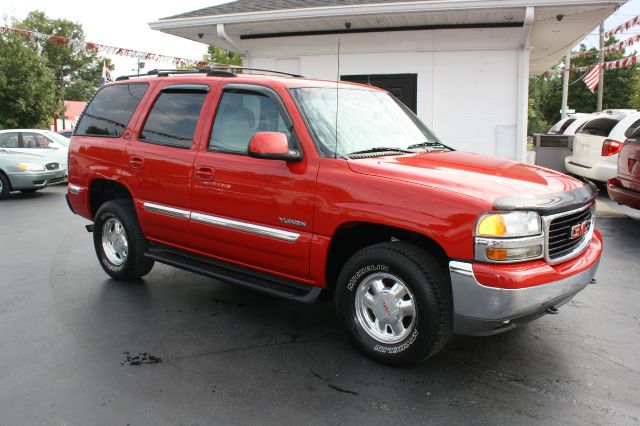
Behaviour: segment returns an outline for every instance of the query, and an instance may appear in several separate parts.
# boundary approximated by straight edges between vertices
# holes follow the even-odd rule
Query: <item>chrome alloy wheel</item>
[[[374,339],[385,344],[393,344],[404,340],[413,330],[416,320],[416,304],[414,296],[404,282],[396,276],[388,273],[375,273],[366,278],[358,288],[355,299],[356,315],[360,326]]]
[[[102,244],[103,250],[108,260],[113,264],[117,266],[121,265],[126,261],[128,253],[128,244],[126,232],[122,224],[118,219],[110,218],[105,223],[102,228]]]

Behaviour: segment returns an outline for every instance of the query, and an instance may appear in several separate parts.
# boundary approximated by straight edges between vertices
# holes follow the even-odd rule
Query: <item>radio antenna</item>
[[[340,75],[340,54],[341,40],[338,36],[337,55],[337,66],[336,89],[336,111],[335,134],[335,142],[334,159],[338,158],[337,157],[338,143],[338,128],[339,106],[339,84],[341,76]]]

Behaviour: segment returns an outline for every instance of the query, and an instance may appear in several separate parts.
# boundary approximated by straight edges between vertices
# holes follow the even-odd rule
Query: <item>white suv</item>
[[[593,118],[595,114],[585,113],[575,113],[571,114],[557,122],[554,126],[549,129],[548,134],[553,135],[575,135],[576,130],[583,124]]]
[[[596,114],[580,128],[576,132],[573,141],[573,154],[565,158],[565,167],[570,173],[596,181],[605,182],[609,179],[615,177],[617,173],[617,164],[618,154],[625,139],[625,132],[632,127],[640,127],[640,112],[633,110],[606,110],[599,114]]]

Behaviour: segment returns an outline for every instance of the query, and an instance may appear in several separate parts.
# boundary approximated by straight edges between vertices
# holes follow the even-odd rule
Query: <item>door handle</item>
[[[213,180],[214,173],[214,169],[210,167],[202,166],[198,166],[200,167],[196,167],[195,175],[201,180],[205,181],[209,181]]]
[[[134,156],[132,157],[131,157],[129,161],[131,166],[135,169],[143,169],[144,165],[144,160],[142,157]]]

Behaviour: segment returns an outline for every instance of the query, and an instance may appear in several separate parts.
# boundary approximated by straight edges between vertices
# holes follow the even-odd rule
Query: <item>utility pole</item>
[[[605,43],[604,34],[604,21],[600,24],[599,35],[599,80],[598,89],[597,108],[597,112],[601,112],[603,107],[603,101],[604,79],[604,71],[603,67],[604,59],[604,47]]]
[[[65,118],[65,86],[64,73],[62,73],[60,79],[60,88],[62,107],[61,117],[62,119],[62,130],[65,130],[66,125]]]
[[[569,73],[570,65],[570,52],[566,55],[565,60],[563,78],[562,106],[561,118],[567,118],[568,102],[569,80],[570,71]]]

